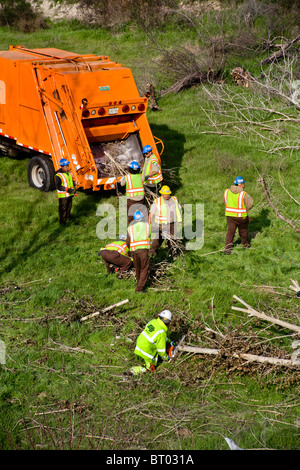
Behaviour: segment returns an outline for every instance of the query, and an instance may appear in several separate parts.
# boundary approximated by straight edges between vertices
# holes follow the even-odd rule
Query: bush
[[[44,19],[39,16],[34,10],[32,6],[29,2],[22,0],[4,0],[0,2],[0,26],[11,26],[15,27],[23,32],[29,32],[33,31],[42,27],[45,28],[45,24]]]

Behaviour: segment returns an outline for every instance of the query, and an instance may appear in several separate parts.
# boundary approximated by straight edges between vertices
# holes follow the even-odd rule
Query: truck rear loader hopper
[[[146,115],[148,96],[140,96],[130,69],[110,60],[108,56],[82,55],[52,48],[38,49],[28,49],[23,46],[9,46],[9,51],[0,51],[0,148],[13,157],[22,150],[30,155],[27,173],[29,184],[42,191],[48,191],[54,188],[54,173],[59,167],[60,158],[68,159],[73,177],[79,188],[97,190],[101,188],[113,189],[127,169],[130,161],[137,160],[142,166],[144,161],[142,151],[143,145],[151,145],[159,160],[163,149],[163,143],[152,134]],[[159,154],[157,144],[162,145]]]

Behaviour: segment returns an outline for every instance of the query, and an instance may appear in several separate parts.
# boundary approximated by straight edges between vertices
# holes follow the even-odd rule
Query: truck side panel
[[[42,150],[50,154],[52,153],[52,148],[47,129],[43,113],[40,95],[37,89],[36,80],[32,64],[27,62],[23,63],[21,62],[19,67],[20,71],[20,89],[19,112],[19,128],[18,141],[24,145],[31,146]]]

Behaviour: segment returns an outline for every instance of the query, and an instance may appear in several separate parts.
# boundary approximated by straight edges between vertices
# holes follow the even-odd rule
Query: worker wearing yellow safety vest
[[[60,224],[66,224],[66,222],[70,217],[71,210],[72,206],[72,200],[74,195],[78,196],[77,195],[74,182],[71,174],[69,171],[69,166],[70,162],[66,159],[62,158],[59,163],[60,167],[55,174],[55,185],[57,190],[59,201],[59,218]]]
[[[98,255],[100,255],[104,261],[106,266],[107,272],[110,274],[117,271],[121,274],[131,269],[133,263],[131,258],[129,255],[129,249],[125,239],[127,239],[126,235],[120,235],[118,239],[108,244],[103,248],[99,251]]]
[[[181,206],[175,196],[171,196],[172,192],[168,186],[164,185],[159,192],[162,195],[158,198],[156,198],[151,206],[149,216],[149,224],[151,225],[152,243],[150,251],[150,255],[157,255],[159,248],[165,238],[167,241],[167,245],[171,254],[174,256],[176,253],[176,249],[172,241],[177,240],[178,226],[182,221]]]
[[[143,213],[145,209],[145,191],[143,183],[143,177],[140,172],[140,164],[134,160],[129,163],[129,173],[123,176],[120,182],[121,186],[126,186],[126,191],[125,195],[127,199],[127,205],[128,225],[133,221],[133,215],[136,210],[141,210]]]
[[[145,217],[141,211],[136,211],[134,214],[134,219],[131,223],[128,228],[128,236],[130,247],[130,251],[132,256],[136,274],[137,285],[136,288],[136,293],[144,292],[146,281],[147,283],[149,268],[149,260],[150,238],[150,227]]]
[[[232,249],[235,233],[237,228],[242,242],[245,249],[250,246],[248,239],[248,227],[249,221],[248,212],[253,206],[253,200],[245,190],[244,190],[246,182],[243,177],[239,176],[235,178],[234,183],[230,188],[225,190],[224,194],[225,210],[225,215],[227,219],[228,230],[225,242],[225,254],[230,254]]]
[[[170,357],[167,351],[167,344],[171,343],[170,339],[167,336],[168,326],[173,316],[169,310],[164,310],[158,314],[158,317],[148,322],[142,333],[138,336],[134,353],[143,360],[144,366],[134,366],[129,370],[129,374],[134,375],[155,370],[158,364],[159,358],[164,361],[169,363]]]
[[[153,148],[149,145],[145,145],[142,152],[145,158],[142,173],[144,180],[144,184],[150,187],[150,188],[154,188],[158,189],[160,187],[160,183],[163,179],[162,171],[161,170],[161,166],[158,158],[153,152]]]

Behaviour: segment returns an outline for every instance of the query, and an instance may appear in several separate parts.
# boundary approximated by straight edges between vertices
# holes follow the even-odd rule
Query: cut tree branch
[[[263,320],[265,320],[273,323],[296,332],[300,334],[300,327],[296,325],[291,324],[287,322],[282,321],[270,316],[268,316],[262,312],[259,312],[254,309],[244,301],[240,298],[233,294],[233,298],[237,300],[245,306],[246,306],[246,309],[238,307],[232,306],[232,309],[235,310],[241,311],[249,314],[249,316],[255,316]]]
[[[93,318],[99,315],[115,308],[116,307],[120,306],[128,302],[128,299],[122,301],[118,303],[117,303],[105,308],[98,312],[93,313],[81,318],[80,321],[85,321],[89,319]]]
[[[246,361],[253,362],[253,361],[263,363],[267,363],[275,365],[290,366],[297,366],[300,364],[300,360],[284,359],[273,357],[260,356],[252,354],[240,353],[232,353],[232,357],[239,359],[245,359]],[[180,351],[199,354],[217,355],[223,352],[217,349],[212,349],[196,347],[188,346],[179,346],[178,349]]]

